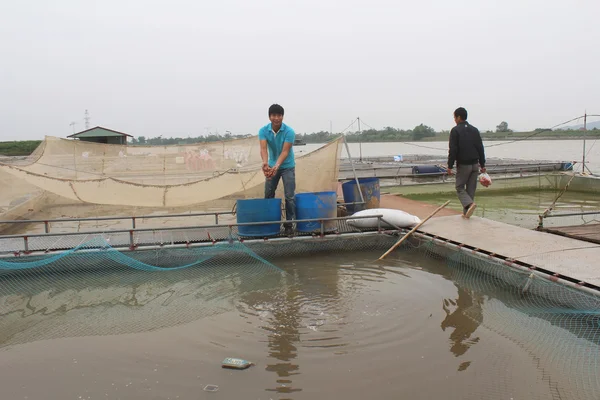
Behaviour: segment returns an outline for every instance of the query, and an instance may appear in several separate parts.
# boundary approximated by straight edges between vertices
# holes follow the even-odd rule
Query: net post
[[[358,189],[361,201],[361,204],[365,204],[364,196],[363,196],[361,188],[358,177],[357,176],[352,157],[350,152],[348,144],[346,140],[345,134],[342,134],[342,136],[345,146],[348,157],[349,158],[353,173],[355,182],[356,182]]]
[[[26,236],[23,237],[24,243],[24,249],[25,253],[28,253],[29,252],[28,237]]]
[[[324,221],[322,220],[320,220],[320,236],[323,237],[324,237]]]
[[[44,225],[45,233],[49,233],[50,229],[49,227],[49,223],[48,221],[44,221]]]
[[[215,224],[218,225],[219,223],[219,214],[217,213],[215,213]]]
[[[135,229],[136,229],[136,219],[133,215],[133,217],[131,217],[132,221],[132,228]]]
[[[381,223],[382,217],[377,217],[377,228],[378,232],[381,232]]]
[[[135,231],[131,230],[129,232],[129,238],[130,250],[134,250],[135,249],[134,240],[134,232]]]

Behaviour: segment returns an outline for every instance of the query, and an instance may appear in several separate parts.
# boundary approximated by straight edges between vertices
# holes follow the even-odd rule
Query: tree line
[[[436,131],[427,125],[421,124],[412,129],[404,130],[391,127],[386,127],[382,129],[370,129],[357,132],[346,132],[346,138],[348,142],[388,142],[411,141],[444,141],[448,139],[449,130]],[[581,130],[553,130],[545,128],[538,128],[530,132],[513,132],[504,120],[497,126],[495,131],[489,130],[481,133],[483,140],[507,140],[519,138],[578,139],[585,135],[589,138],[600,138],[600,129],[594,128],[585,132]],[[161,136],[150,138],[139,136],[131,140],[130,145],[180,145],[248,138],[254,136],[250,134],[227,134],[211,134],[207,136],[172,137],[166,138]],[[0,142],[0,155],[9,156],[25,156],[31,154],[40,144],[41,140]],[[339,136],[341,134],[322,131],[311,133],[298,133],[295,138],[305,143],[325,143]]]

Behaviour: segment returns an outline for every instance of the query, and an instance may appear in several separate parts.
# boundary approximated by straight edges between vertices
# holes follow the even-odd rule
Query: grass
[[[9,156],[25,156],[29,155],[40,145],[41,141],[39,140],[31,140],[27,141],[20,141],[0,142],[0,155]]]

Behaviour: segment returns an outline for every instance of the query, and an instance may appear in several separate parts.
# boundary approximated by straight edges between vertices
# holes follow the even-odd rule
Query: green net
[[[450,269],[452,279],[460,290],[468,292],[470,301],[458,311],[463,316],[505,338],[523,349],[535,362],[542,375],[542,379],[551,389],[551,399],[596,399],[600,386],[600,295],[560,284],[533,272],[511,268],[501,261],[466,249],[454,249],[437,244],[432,241],[423,241],[414,248],[426,256],[444,260]],[[489,361],[501,365],[503,361],[496,358]],[[480,398],[495,398],[491,392]],[[457,303],[444,305],[456,308]]]
[[[249,296],[261,298],[260,293],[277,293],[291,277],[276,265],[289,265],[292,256],[295,263],[301,263],[303,257],[314,258],[320,254],[329,259],[344,251],[346,259],[372,253],[381,254],[399,239],[397,234],[371,232],[243,242],[233,240],[209,245],[170,247],[166,245],[146,249],[126,250],[115,247],[103,236],[90,238],[80,245],[63,253],[4,259],[0,262],[0,348],[17,344],[55,338],[144,332],[182,324],[235,309]],[[553,281],[531,270],[512,267],[499,259],[418,236],[406,242],[383,263],[352,267],[372,270],[381,275],[397,273],[391,264],[427,269],[425,258],[434,263],[457,286],[457,300],[446,299],[441,306],[449,316],[442,322],[442,330],[453,330],[449,341],[455,355],[464,354],[471,341],[482,335],[488,335],[522,349],[520,356],[534,365],[538,375],[532,386],[543,386],[530,398],[575,399],[594,399],[600,390],[598,361],[600,345],[600,296],[592,291],[588,292]],[[516,371],[507,370],[516,363],[516,355],[490,349],[481,379],[490,380],[462,398],[508,398]],[[453,322],[458,316],[474,323],[460,325]],[[284,295],[277,307],[285,307],[286,299]]]

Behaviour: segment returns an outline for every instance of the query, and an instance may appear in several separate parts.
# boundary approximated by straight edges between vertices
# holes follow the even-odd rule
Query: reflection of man
[[[261,152],[261,156],[263,163],[263,172],[266,178],[265,187],[265,198],[274,198],[280,178],[283,180],[285,199],[286,220],[289,221],[295,219],[295,205],[294,201],[295,191],[295,162],[294,153],[292,148],[295,138],[295,133],[293,129],[282,122],[283,121],[284,111],[283,107],[277,104],[273,104],[269,108],[268,112],[270,123],[261,128],[259,132],[259,136]],[[285,230],[285,234],[289,235],[293,234],[292,223],[284,223]]]
[[[475,209],[476,205],[474,201],[479,171],[486,172],[485,165],[486,160],[482,140],[478,129],[471,125],[467,121],[467,110],[461,107],[454,111],[454,118],[456,125],[450,132],[449,143],[448,168],[447,171],[451,176],[453,167],[455,162],[457,163],[457,168],[455,184],[458,197],[463,207],[463,216],[470,219]]]
[[[478,342],[480,338],[470,338],[480,325],[482,317],[482,310],[481,308],[483,300],[479,296],[467,289],[457,286],[458,290],[458,298],[455,300],[444,299],[443,311],[445,311],[446,317],[441,324],[441,327],[444,332],[448,328],[455,328],[450,335],[450,339],[452,343],[450,350],[454,355],[459,356],[465,354],[471,344]],[[455,307],[453,311],[450,310]]]

